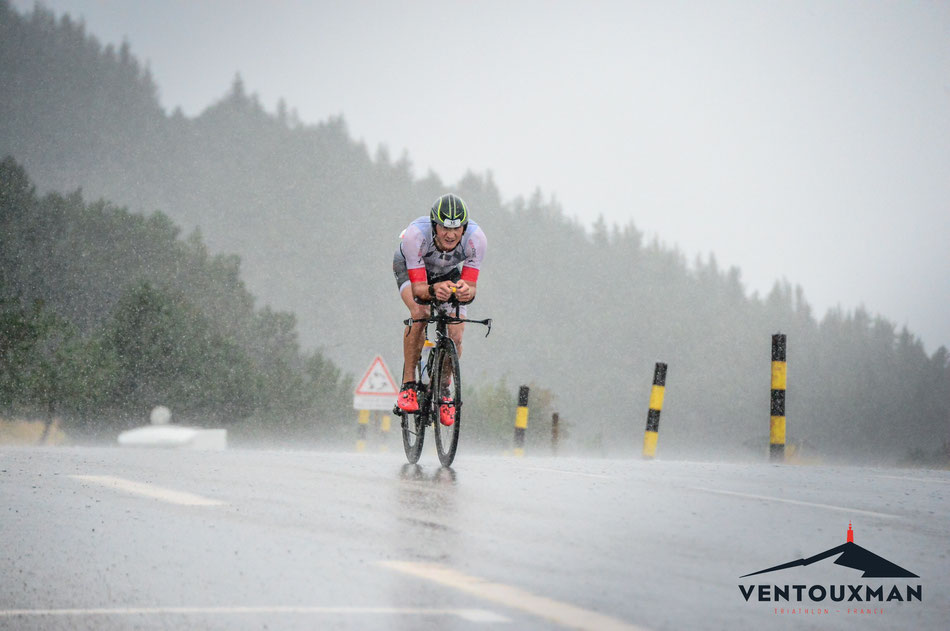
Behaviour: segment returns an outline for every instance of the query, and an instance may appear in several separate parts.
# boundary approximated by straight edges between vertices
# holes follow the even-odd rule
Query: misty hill
[[[169,405],[179,422],[233,427],[244,422],[257,437],[293,439],[333,436],[349,405],[352,380],[319,353],[300,353],[292,314],[253,308],[253,299],[240,279],[236,257],[209,254],[198,233],[180,240],[178,228],[160,212],[144,218],[103,202],[86,204],[78,194],[39,197],[23,169],[10,157],[0,162],[0,416],[60,418],[74,436],[95,436],[142,423],[154,405]]]
[[[764,454],[768,440],[770,334],[780,331],[788,334],[789,386],[787,407],[789,436],[817,454],[892,460],[927,451],[947,440],[950,423],[950,368],[944,347],[928,357],[914,334],[877,315],[836,310],[817,319],[800,289],[779,282],[767,297],[746,295],[738,269],[720,270],[713,257],[688,263],[680,252],[656,241],[647,243],[634,225],[582,227],[540,193],[504,202],[489,175],[471,174],[451,185],[432,173],[417,178],[408,155],[395,159],[382,147],[372,152],[352,138],[342,117],[305,126],[284,106],[267,113],[238,78],[229,92],[194,119],[161,110],[153,80],[125,45],[104,47],[75,22],[40,10],[21,16],[0,0],[0,155],[13,155],[43,190],[70,192],[81,188],[88,199],[103,197],[143,214],[159,210],[189,231],[198,227],[211,252],[236,252],[241,258],[241,274],[251,292],[265,304],[296,314],[302,344],[321,349],[348,372],[359,372],[380,352],[398,373],[403,312],[389,268],[400,231],[446,189],[459,192],[488,236],[489,248],[472,314],[496,318],[492,336],[482,340],[473,329],[466,335],[464,369],[470,382],[533,383],[553,390],[561,416],[573,425],[574,445],[621,453],[637,452],[644,425],[654,361],[669,363],[666,403],[660,429],[660,454],[744,449]],[[532,417],[530,430],[547,419]]]

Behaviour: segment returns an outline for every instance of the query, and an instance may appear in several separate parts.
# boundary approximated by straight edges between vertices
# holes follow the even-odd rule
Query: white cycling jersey
[[[418,218],[410,224],[401,236],[399,251],[405,260],[409,279],[413,283],[425,283],[428,279],[444,275],[462,263],[461,280],[473,283],[477,282],[479,271],[487,246],[487,239],[484,232],[475,222],[469,221],[460,241],[452,251],[441,252],[434,244],[434,231],[430,217],[426,215]]]

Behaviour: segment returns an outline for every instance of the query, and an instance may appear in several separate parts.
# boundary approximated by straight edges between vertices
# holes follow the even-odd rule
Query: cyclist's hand
[[[433,285],[433,288],[436,300],[440,302],[446,302],[452,297],[453,291],[456,287],[455,283],[448,281],[443,281]]]
[[[468,303],[474,298],[475,292],[475,288],[467,283],[466,281],[459,281],[456,285],[455,295],[461,303]]]

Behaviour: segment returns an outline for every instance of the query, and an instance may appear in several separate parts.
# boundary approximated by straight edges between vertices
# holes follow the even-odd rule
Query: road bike
[[[455,316],[451,315],[439,304],[431,302],[429,318],[408,319],[403,322],[409,329],[418,322],[427,329],[422,352],[416,363],[417,398],[420,410],[408,414],[395,406],[393,413],[401,417],[402,438],[407,460],[412,464],[417,463],[421,455],[427,427],[432,426],[439,460],[444,467],[450,467],[455,457],[458,444],[462,415],[462,393],[458,353],[454,342],[447,332],[447,325],[458,323],[472,323],[487,326],[486,337],[491,333],[492,319],[474,320],[459,317],[460,304],[454,297],[448,304],[455,306]],[[443,404],[454,408],[454,422],[449,426],[440,422],[440,409]],[[429,340],[428,324],[436,324],[435,342]]]

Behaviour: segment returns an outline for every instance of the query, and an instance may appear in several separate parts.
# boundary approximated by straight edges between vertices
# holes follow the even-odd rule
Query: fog
[[[610,223],[634,223],[644,232],[693,255],[714,253],[722,267],[739,266],[747,289],[765,295],[779,278],[801,286],[819,316],[838,304],[848,311],[861,305],[915,331],[929,352],[950,342],[950,262],[945,245],[950,234],[950,86],[948,82],[950,9],[946,3],[810,2],[786,3],[732,2],[691,3],[601,2],[449,2],[377,3],[228,1],[150,3],[49,0],[43,5],[81,17],[102,42],[131,41],[133,53],[150,64],[164,107],[195,116],[223,95],[237,72],[271,112],[281,99],[308,124],[342,113],[353,136],[408,156],[418,177],[430,170],[452,183],[469,170],[491,173],[506,200],[540,190],[588,226],[601,215]],[[421,210],[394,208],[392,212],[409,219]],[[21,11],[32,7],[30,0],[15,0]]]
[[[52,4],[83,21],[44,11],[15,16],[3,1],[2,75],[0,135],[0,318],[0,414],[46,421],[61,416],[66,433],[108,439],[143,422],[154,405],[168,405],[180,423],[229,428],[237,445],[333,444],[351,450],[357,428],[351,401],[354,382],[376,354],[400,372],[404,310],[388,267],[401,230],[449,188],[463,195],[490,242],[472,315],[496,319],[491,338],[470,329],[465,341],[466,449],[494,454],[510,449],[518,386],[532,386],[528,449],[549,452],[551,414],[562,416],[563,452],[625,457],[639,452],[655,361],[670,364],[660,450],[669,457],[763,459],[769,443],[769,338],[778,331],[788,334],[788,443],[798,460],[942,466],[949,450],[950,361],[923,323],[944,306],[946,216],[936,207],[946,184],[942,100],[928,33],[939,20],[866,5],[771,7],[731,4],[703,8],[603,5],[595,17],[563,3],[535,13],[488,4],[475,16],[467,5],[355,6],[219,4]],[[916,295],[891,311],[859,296],[869,285],[885,296]],[[446,21],[468,25],[457,32],[433,26]]]
[[[33,0],[0,0],[0,495],[7,507],[0,525],[0,629],[444,629],[493,624],[519,630],[814,627],[943,629],[950,609],[946,553],[950,532],[950,282],[950,152],[950,4],[846,2],[390,2],[49,0],[29,16]],[[468,324],[461,363],[464,407],[456,400],[457,457],[441,467],[431,427],[417,464],[390,409],[357,413],[353,391],[377,354],[399,378],[406,312],[388,267],[401,230],[449,188],[464,196],[489,243],[470,317],[495,319],[490,332]],[[656,361],[667,364],[665,385],[654,384]],[[787,358],[769,344],[787,333]]]

